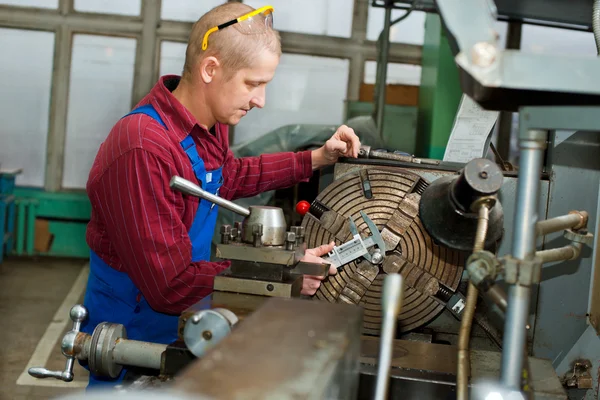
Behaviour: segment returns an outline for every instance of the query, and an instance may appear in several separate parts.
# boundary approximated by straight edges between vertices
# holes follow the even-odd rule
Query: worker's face
[[[258,53],[252,67],[239,70],[230,79],[226,79],[222,76],[217,79],[218,84],[213,86],[216,92],[214,97],[215,101],[211,108],[217,121],[226,124],[235,125],[254,107],[260,108],[264,107],[266,99],[266,84],[272,80],[279,62],[279,56],[267,50]]]

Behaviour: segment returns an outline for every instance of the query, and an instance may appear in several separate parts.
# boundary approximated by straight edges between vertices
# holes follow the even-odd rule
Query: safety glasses
[[[262,23],[263,27],[272,28],[273,26],[273,6],[264,6],[242,16],[212,28],[208,30],[204,36],[202,44],[202,50],[206,50],[208,45],[208,38],[210,34],[237,23],[239,24],[239,28],[243,33],[248,34],[254,33]]]

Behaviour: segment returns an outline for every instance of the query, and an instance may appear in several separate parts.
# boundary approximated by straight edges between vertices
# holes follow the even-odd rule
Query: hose
[[[459,335],[457,369],[457,400],[468,400],[468,385],[470,373],[469,340],[478,296],[478,289],[469,281],[465,310],[464,308]],[[479,208],[478,222],[473,253],[475,253],[483,250],[488,227],[489,217],[489,209],[486,203]]]

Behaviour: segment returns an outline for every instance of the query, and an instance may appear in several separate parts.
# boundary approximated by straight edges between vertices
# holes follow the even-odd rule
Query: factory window
[[[160,51],[160,59],[159,72],[160,76],[170,74],[181,75],[185,59],[185,55],[187,44],[185,43],[162,41]]]
[[[120,0],[74,0],[74,10],[82,12],[90,12],[108,14],[117,14],[135,16],[139,16],[140,14],[141,0],[128,0],[124,1]]]
[[[424,40],[424,33],[425,13],[420,11],[413,11],[407,18],[390,27],[390,42],[403,43],[422,45]],[[384,26],[385,10],[382,8],[369,6],[367,25],[367,39],[376,41],[382,31]],[[392,10],[392,21],[400,17],[406,13],[406,10]]]
[[[269,4],[274,7],[274,28],[281,31],[285,31],[319,35],[342,37],[349,38],[351,34],[353,11],[353,0],[270,0]],[[264,5],[264,1],[260,0],[244,0],[245,3],[255,8],[258,8]]]
[[[0,130],[0,169],[23,168],[23,173],[17,177],[17,185],[41,187],[44,183],[47,135],[49,123],[50,94],[52,78],[54,43],[54,33],[46,32],[0,28],[0,47],[5,55],[0,66],[0,90],[5,100],[0,108],[0,119],[2,123]]]
[[[386,83],[389,85],[402,85],[419,86],[421,77],[421,66],[419,65],[400,64],[394,63],[388,63],[387,70],[387,76]],[[368,61],[365,63],[364,82],[368,84],[375,84],[376,78],[377,63],[374,61]]]
[[[54,9],[58,8],[58,4],[59,0],[0,0],[0,5],[6,5],[27,7],[46,8],[50,9]]]
[[[205,13],[215,7],[226,2],[226,0],[162,0],[161,13],[161,19],[168,20],[182,21],[195,22]]]
[[[582,55],[597,55],[593,33],[556,28],[543,27],[532,25],[523,25],[522,32],[521,48],[523,52],[538,54],[546,53],[544,54],[569,55],[573,56]]]
[[[292,54],[283,54],[273,81],[268,84],[266,91],[266,104],[263,110],[255,109],[249,112],[236,127],[234,142],[239,143],[248,141],[282,126],[293,124],[341,124],[344,116],[344,104],[346,98],[349,67],[348,60]]]
[[[136,39],[89,35],[75,35],[73,41],[66,136],[64,170],[62,186],[66,188],[84,188],[87,180],[90,169],[100,145],[116,122],[130,110],[133,82]]]

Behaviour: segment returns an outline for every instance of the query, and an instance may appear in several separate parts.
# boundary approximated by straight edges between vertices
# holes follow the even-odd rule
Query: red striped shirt
[[[170,177],[177,175],[196,183],[196,179],[190,163],[179,143],[190,133],[194,139],[199,154],[209,171],[223,165],[224,182],[219,195],[227,199],[253,196],[261,192],[286,187],[307,179],[312,175],[311,152],[264,154],[258,157],[234,158],[228,144],[228,126],[217,123],[213,134],[198,125],[194,117],[171,93],[178,83],[178,76],[164,76],[138,105],[152,104],[166,125],[167,130],[150,117],[140,114],[132,115],[118,121],[102,144],[91,169],[87,185],[87,191],[92,207],[92,216],[87,228],[86,240],[91,249],[108,264],[117,270],[126,272],[153,308],[160,312],[177,314],[212,292],[214,276],[229,266],[227,262],[191,262],[192,247],[187,233],[192,224],[199,200],[172,190],[169,185]]]

